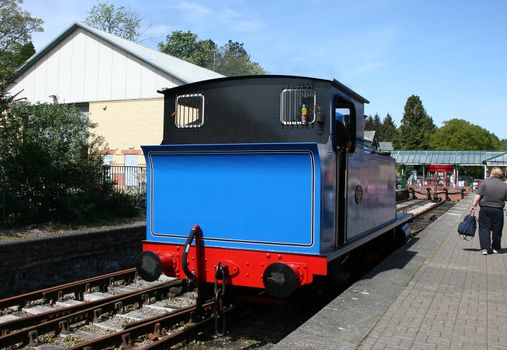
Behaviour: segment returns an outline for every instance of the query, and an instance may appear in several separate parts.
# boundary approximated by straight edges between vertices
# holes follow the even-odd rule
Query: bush
[[[67,197],[61,213],[59,222],[69,222],[68,218],[72,218],[72,222],[101,222],[111,218],[140,216],[144,213],[145,205],[144,200],[141,204],[141,198],[145,198],[144,193],[134,192],[126,192],[114,191],[111,183],[107,183],[101,186],[97,186],[91,191],[79,193]]]
[[[136,197],[125,193],[114,193],[111,184],[102,183],[102,157],[97,150],[104,140],[90,132],[93,128],[85,116],[72,106],[55,104],[38,104],[32,105],[25,102],[17,102],[1,93],[0,98],[0,183],[5,197],[4,218],[7,222],[24,224],[47,222],[81,222],[104,218],[108,216],[131,216],[139,214]]]

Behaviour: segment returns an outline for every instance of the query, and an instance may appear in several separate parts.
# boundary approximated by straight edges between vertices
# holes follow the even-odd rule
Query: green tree
[[[365,130],[373,131],[377,132],[375,134],[378,139],[381,140],[383,135],[382,122],[377,112],[374,116],[369,116],[366,118],[365,125]]]
[[[426,112],[419,96],[411,95],[407,100],[404,108],[404,112],[399,129],[399,137],[397,147],[404,149],[411,149],[415,150],[420,149],[429,149],[429,142],[431,135],[436,128],[431,117]]]
[[[42,26],[43,20],[32,17],[30,13],[20,8],[21,0],[0,0],[0,81],[5,81],[11,76],[15,69],[25,62],[35,51],[31,42],[31,33],[43,31]]]
[[[365,130],[373,130],[374,126],[373,125],[373,117],[370,115],[365,117]]]
[[[507,151],[507,139],[503,139],[499,142],[501,142],[501,149],[505,151]]]
[[[383,120],[382,125],[382,139],[379,141],[395,142],[397,141],[398,135],[398,131],[395,124],[393,119],[392,118],[388,112],[386,116]]]
[[[252,62],[249,55],[244,47],[244,43],[234,42],[229,40],[227,44],[220,48],[218,58],[218,63],[216,71],[224,75],[228,76],[251,75],[256,75],[265,74],[265,72],[261,66],[256,62]]]
[[[433,149],[442,150],[500,150],[502,146],[500,140],[493,134],[487,130],[479,126],[464,120],[455,118],[444,122],[442,127],[435,131],[432,136],[430,141],[430,145]]]
[[[137,42],[141,34],[140,31],[140,27],[142,20],[141,15],[137,12],[126,8],[122,6],[116,6],[108,2],[99,1],[97,4],[92,7],[84,21],[84,23],[90,26],[104,31],[125,39]]]
[[[223,47],[218,47],[215,42],[210,39],[204,40],[199,40],[197,35],[189,31],[185,32],[181,31],[175,31],[166,36],[166,41],[159,43],[158,47],[160,51],[217,72],[227,76],[265,74],[265,72],[258,63],[251,61],[250,57],[245,48],[243,43],[235,42],[229,40]]]
[[[0,114],[0,165],[3,191],[6,195],[11,221],[20,222],[37,222],[45,220],[70,220],[89,214],[94,205],[92,201],[78,203],[78,199],[83,199],[96,191],[102,172],[102,158],[98,152],[98,147],[102,139],[89,134],[90,126],[86,118],[72,106],[45,104],[31,105],[25,102],[14,102],[3,96]]]
[[[174,31],[166,37],[166,41],[158,44],[159,51],[182,59],[208,69],[215,70],[215,65],[216,57],[218,54],[218,49],[216,44],[211,40],[198,40],[197,35],[189,31],[185,32],[181,31]]]

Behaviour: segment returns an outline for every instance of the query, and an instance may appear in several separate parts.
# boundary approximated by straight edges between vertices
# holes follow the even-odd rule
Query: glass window
[[[281,94],[280,105],[280,120],[283,125],[304,125],[313,124],[315,121],[317,112],[316,103],[316,94],[314,89],[308,88],[292,88],[288,89],[284,89]]]
[[[138,166],[138,156],[135,154],[125,154],[124,157],[124,165],[127,166]]]
[[[199,128],[203,126],[204,122],[204,96],[200,94],[190,94],[184,95],[177,96],[176,101],[175,114],[175,124],[177,128]]]
[[[103,164],[109,166],[111,166],[113,161],[113,155],[107,154],[105,156],[104,154],[103,160]]]
[[[356,126],[355,118],[354,107],[350,102],[341,100],[337,98],[335,101],[335,108],[334,112],[335,116],[335,128],[334,132],[335,136],[335,142],[336,146],[343,148],[350,152],[353,152],[355,148]],[[370,147],[374,139],[370,139],[367,146]]]

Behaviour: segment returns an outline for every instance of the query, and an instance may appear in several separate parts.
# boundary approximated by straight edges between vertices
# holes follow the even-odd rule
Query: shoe
[[[482,251],[482,255],[488,255],[488,251],[484,249]]]
[[[492,250],[493,254],[500,254],[501,250],[499,249],[500,250],[494,249]]]

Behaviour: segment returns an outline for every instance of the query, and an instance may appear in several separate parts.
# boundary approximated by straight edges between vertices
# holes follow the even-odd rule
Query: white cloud
[[[181,1],[176,5],[177,9],[181,11],[180,15],[188,20],[192,21],[196,21],[201,20],[211,15],[214,15],[212,11],[207,7],[194,3],[187,1]]]

